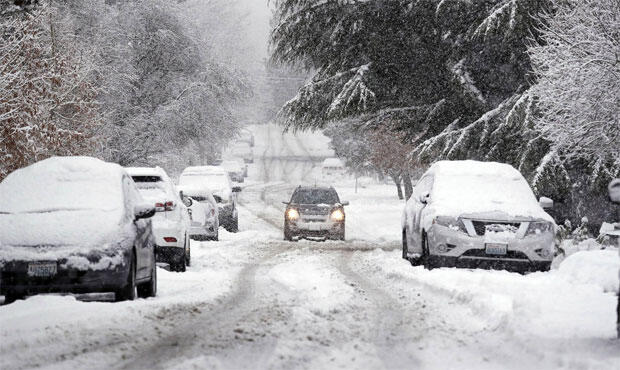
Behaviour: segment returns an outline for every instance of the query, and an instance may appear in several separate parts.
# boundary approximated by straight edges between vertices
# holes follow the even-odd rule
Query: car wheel
[[[406,230],[403,230],[402,233],[402,258],[406,260],[409,260],[408,255],[408,250],[407,239]]]
[[[426,269],[431,270],[437,267],[432,261],[430,254],[430,249],[428,243],[428,239],[426,235],[423,231],[422,236],[422,258],[423,264]]]
[[[136,265],[135,259],[135,254],[132,253],[128,274],[127,281],[124,286],[117,290],[115,294],[116,301],[121,301],[134,300],[136,295],[136,283],[135,279],[136,271],[135,265]]]
[[[186,261],[186,265],[189,266],[190,266],[191,262],[191,243],[186,239],[187,244]]]
[[[234,233],[238,232],[239,229],[238,224],[238,216],[234,218],[230,224],[229,231]]]
[[[153,264],[150,281],[144,283],[137,286],[137,294],[139,298],[155,297],[157,292],[157,268],[154,260]]]
[[[5,296],[5,299],[3,304],[5,305],[13,303],[17,300],[19,300],[25,298],[21,295],[15,294],[11,292],[7,292]]]

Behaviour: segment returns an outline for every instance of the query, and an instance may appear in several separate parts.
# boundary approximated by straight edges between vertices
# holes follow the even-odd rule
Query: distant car
[[[252,149],[248,143],[242,142],[237,142],[233,144],[230,152],[234,157],[242,159],[246,163],[254,163],[254,158]]]
[[[155,237],[157,254],[157,262],[168,263],[171,271],[184,272],[191,261],[190,238],[189,239],[190,218],[189,213],[174,185],[164,170],[158,167],[153,168],[147,167],[127,167],[127,171],[134,181],[143,198],[151,203],[156,208],[156,215],[152,218],[153,232]]]
[[[241,161],[233,160],[229,160],[221,162],[220,166],[227,171],[232,181],[236,182],[243,183],[247,174],[247,165]]]
[[[226,170],[215,166],[197,166],[186,168],[182,173],[179,180],[179,185],[185,187],[196,187],[200,189],[212,191],[212,194],[218,205],[219,219],[219,224],[225,228],[229,232],[238,232],[238,218],[237,193],[241,191],[240,187],[233,186]]]
[[[322,175],[325,177],[341,177],[345,172],[344,165],[340,159],[336,158],[327,158],[322,162],[321,169]]]
[[[191,200],[186,204],[191,212],[191,217],[190,238],[196,240],[219,240],[219,218],[218,205],[210,190],[202,188],[189,186],[179,186],[179,190]]]
[[[238,141],[247,143],[250,147],[254,147],[254,135],[250,131],[246,129],[242,129],[239,133]]]
[[[118,165],[87,157],[52,157],[11,173],[0,184],[0,294],[5,295],[5,304],[29,295],[44,293],[113,293],[117,301],[132,300],[136,297],[154,297],[157,290],[157,274],[154,243],[150,219],[155,213],[154,205],[144,201],[130,176]]]
[[[318,238],[338,240],[345,240],[345,214],[344,207],[350,203],[340,201],[337,191],[332,187],[300,186],[295,189],[289,202],[284,202],[287,206],[285,211],[284,222],[284,239],[290,241],[300,238]]]
[[[402,225],[403,258],[424,264],[427,268],[442,267],[472,267],[515,270],[520,272],[549,270],[554,255],[555,221],[542,208],[552,208],[553,202],[544,196],[538,203],[528,184],[519,171],[507,164],[472,161],[438,161],[419,180],[403,212]]]

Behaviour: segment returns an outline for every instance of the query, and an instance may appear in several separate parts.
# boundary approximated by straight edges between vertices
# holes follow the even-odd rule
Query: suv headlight
[[[300,216],[298,211],[296,209],[292,208],[286,211],[286,218],[293,221],[299,219]]]
[[[467,231],[461,219],[456,218],[452,217],[442,216],[438,216],[433,220],[433,224],[435,224],[446,227],[454,231],[459,231],[467,234]]]
[[[331,215],[331,219],[334,221],[343,221],[345,217],[345,216],[344,212],[340,209],[335,209],[337,210],[332,211]]]
[[[541,221],[543,222],[530,222],[527,230],[526,235],[536,235],[549,232],[553,232],[554,228],[553,223],[549,222]]]

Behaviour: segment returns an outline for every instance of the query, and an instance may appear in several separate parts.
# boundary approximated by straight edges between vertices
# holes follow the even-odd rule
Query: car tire
[[[115,292],[115,298],[117,302],[124,301],[130,301],[135,299],[136,295],[136,260],[135,253],[132,253],[127,279],[126,283]]]
[[[428,239],[425,232],[423,232],[422,235],[422,262],[425,268],[429,270],[431,270],[440,266],[436,266],[433,262],[430,255],[430,249],[428,243]]]
[[[13,292],[10,292],[6,293],[4,302],[3,304],[5,305],[13,303],[18,300],[23,299],[24,299],[24,296],[12,293]]]
[[[408,250],[407,239],[406,230],[403,229],[402,234],[402,258],[408,261],[409,261],[408,254]]]
[[[187,250],[185,258],[186,260],[186,266],[190,266],[191,262],[191,244],[187,238],[186,239],[187,247],[186,251]]]
[[[144,298],[155,297],[157,293],[157,268],[154,260],[151,274],[151,278],[148,282],[137,285],[137,294],[139,298]]]
[[[229,232],[235,233],[239,231],[238,222],[238,216],[233,219],[232,220],[229,225]]]

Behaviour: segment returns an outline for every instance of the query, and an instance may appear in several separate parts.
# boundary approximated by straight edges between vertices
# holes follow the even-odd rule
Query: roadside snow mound
[[[439,161],[432,165],[429,171],[434,177],[434,182],[432,194],[432,206],[437,214],[458,217],[464,214],[480,214],[515,217],[521,217],[541,219],[553,222],[552,218],[540,207],[530,187],[519,171],[507,164],[492,162],[466,161]]]
[[[620,269],[620,261],[617,250],[613,249],[611,250],[581,251],[573,254],[566,258],[559,266],[558,273],[573,282],[600,286],[603,291],[608,292],[617,292],[619,288],[619,278],[618,273]]]

